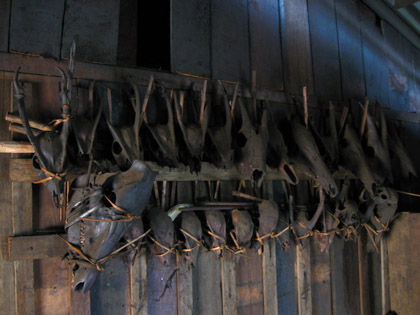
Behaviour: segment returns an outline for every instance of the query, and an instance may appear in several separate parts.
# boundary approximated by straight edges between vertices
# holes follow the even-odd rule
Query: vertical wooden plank
[[[312,237],[310,241],[311,253],[311,262],[312,302],[312,306],[313,314],[332,314],[331,282],[331,276],[330,253],[320,252],[319,247]]]
[[[138,35],[138,1],[134,0],[126,0],[120,2],[119,26],[118,33],[119,33],[118,38],[117,64],[123,66],[137,66],[137,44],[139,36]]]
[[[179,314],[187,314],[185,315],[193,314],[193,298],[194,294],[193,287],[193,272],[189,262],[182,258],[182,256],[178,257],[179,291],[178,293],[179,297],[178,302]],[[193,198],[192,187],[192,182],[177,182],[177,204],[182,203],[191,202]]]
[[[211,36],[210,15],[210,0],[195,1],[183,0],[173,0],[171,3],[171,62],[172,72],[192,74],[207,77],[211,77],[210,54],[210,40]]]
[[[311,249],[310,242],[308,239],[301,244],[301,241],[297,241],[300,245],[297,246],[296,253],[296,258],[295,262],[297,294],[298,304],[298,314],[312,314],[313,310],[312,291],[311,280],[312,282],[311,267]],[[308,181],[301,181],[296,186],[296,204],[308,207],[309,201],[309,188]]]
[[[282,49],[283,57],[285,90],[291,93],[300,94],[303,86],[307,86],[308,95],[314,95],[313,74],[311,52],[307,0],[296,0],[292,1],[284,0],[280,0],[281,28]]]
[[[90,307],[92,315],[117,314],[126,314],[127,310],[126,291],[128,286],[127,265],[120,256],[112,259],[107,262],[105,270],[102,271],[93,285],[90,291],[90,296],[91,300]]]
[[[278,0],[264,0],[260,1],[254,0],[250,0],[248,3],[250,46],[251,69],[257,71],[257,80],[256,85],[278,89],[284,89],[283,80],[283,74],[281,52],[280,25],[280,13]]]
[[[236,265],[236,285],[237,297],[238,313],[239,315],[246,314],[264,314],[263,284],[262,258],[255,250],[250,250],[246,252],[247,257],[240,257]]]
[[[70,306],[69,296],[70,298],[68,262],[59,257],[55,258],[45,259],[34,261],[35,287],[35,314],[50,315],[65,315],[69,314]]]
[[[168,266],[163,266],[158,257],[148,255],[147,260],[147,287],[148,309],[148,314],[177,314],[177,295],[176,262],[175,256],[172,254]]]
[[[390,300],[389,277],[389,270],[388,251],[388,247],[387,242],[388,244],[388,238],[383,238],[381,242],[381,247],[380,251],[381,257],[380,256],[381,268],[381,290],[382,314],[386,314],[389,312],[390,308]]]
[[[10,12],[10,8],[11,0],[3,0],[5,1],[0,1],[0,51],[5,52],[9,51],[8,50],[9,36],[9,28]]]
[[[345,303],[343,302],[345,299],[345,294],[344,271],[344,240],[335,236],[333,243],[331,247],[331,279],[332,313],[335,315],[344,314],[348,314]]]
[[[220,79],[245,83],[250,83],[249,44],[248,19],[247,0],[233,0],[229,1],[219,0],[211,0],[210,4],[211,10],[211,52],[212,74],[212,79]]]
[[[62,31],[62,26],[65,0],[45,0],[37,1],[17,0],[12,2],[10,28],[10,50],[23,53],[28,53],[46,56],[47,57],[59,58],[60,54],[60,47]]]
[[[221,275],[221,266],[220,259],[211,251],[209,251],[203,247],[200,247],[200,251],[198,257],[197,267],[193,271],[193,286],[194,290],[193,303],[193,314],[222,314],[223,306]],[[208,199],[207,186],[207,182],[199,182],[195,187],[195,199],[206,198]]]
[[[308,0],[309,23],[310,29],[312,53],[314,77],[315,93],[321,101],[337,100],[341,100],[342,96],[339,58],[334,0]]]
[[[413,302],[410,297],[412,288],[412,281],[410,281],[410,275],[409,271],[410,267],[410,240],[409,213],[401,213],[393,223],[391,231],[388,240],[388,253],[389,269],[390,291],[390,308],[400,314],[409,314],[414,312],[412,306]]]
[[[198,259],[197,266],[193,272],[194,299],[193,308],[193,314],[222,314],[222,299],[221,280],[220,276],[221,272],[221,267],[220,262],[216,257],[214,253],[201,247]]]
[[[365,4],[359,4],[360,9],[361,27],[362,40],[363,60],[364,69],[365,73],[366,95],[372,100],[376,99],[382,107],[389,107],[389,96],[386,59],[384,46],[384,42],[380,27],[376,23],[376,18],[375,13],[370,10]]]
[[[237,299],[236,286],[236,264],[234,258],[234,254],[225,250],[223,258],[221,256],[221,270],[222,284],[223,314],[226,315],[230,314],[235,315],[237,314],[237,307],[236,303]],[[233,200],[232,192],[235,188],[234,186],[234,182],[230,181],[222,181],[220,184],[220,196],[222,201],[229,201]]]
[[[143,248],[132,266],[130,266],[130,294],[131,300],[129,312],[130,315],[148,315],[147,294],[147,267],[146,250],[147,249]]]
[[[13,235],[31,235],[33,227],[32,214],[32,183],[20,183],[12,182],[12,189],[13,221]],[[35,312],[34,293],[34,266],[33,261],[17,261],[14,263],[15,271],[16,308],[17,314],[32,314]]]
[[[0,293],[0,309],[6,314],[16,314],[15,295],[14,262],[7,261],[8,253],[8,236],[13,235],[13,231],[12,216],[9,214],[12,213],[12,205],[10,201],[12,190],[11,184],[8,180],[9,159],[9,155],[0,155],[0,177],[5,180],[0,181],[0,206],[3,215],[0,216]],[[0,114],[2,118],[10,109],[10,87],[11,81],[3,78],[4,79],[0,79]],[[0,119],[0,140],[10,140],[10,134],[8,130],[8,124],[4,119]]]
[[[93,62],[109,64],[116,64],[118,45],[118,37],[120,2],[119,0],[96,0],[92,1],[74,0],[67,0],[65,12],[61,56],[64,58],[68,58],[71,45],[74,40],[77,46],[75,58],[79,61]]]
[[[278,315],[277,289],[277,277],[273,277],[276,273],[276,248],[275,239],[264,239],[264,243],[262,257],[263,279],[263,288],[264,310],[264,314],[270,314]],[[263,184],[264,198],[269,200],[273,200],[274,194],[272,181],[265,181]]]
[[[78,292],[73,291],[70,285],[69,289],[71,290],[70,295],[70,315],[89,315],[91,314],[90,309],[90,292],[85,293],[85,294]],[[69,272],[71,272],[70,268],[69,267]],[[71,279],[71,276],[69,276],[69,279]]]
[[[349,241],[344,242],[343,254],[343,262],[344,284],[344,303],[346,311],[352,314],[360,314],[360,300],[359,298],[360,294],[359,290],[358,263],[358,255],[357,242]]]
[[[413,61],[407,40],[391,26],[386,21],[381,21],[382,32],[385,40],[386,54],[388,70],[389,94],[390,108],[398,110],[410,110],[410,97],[409,93],[413,90],[414,86],[413,75]]]
[[[335,0],[339,48],[343,98],[345,100],[352,99],[363,100],[365,96],[365,87],[363,62],[360,27],[360,22],[359,3],[354,1],[342,0]]]
[[[302,315],[307,314],[312,314],[312,300],[311,277],[311,265],[310,246],[308,241],[304,246],[301,247],[297,246],[296,253],[295,267],[296,271],[297,283],[298,309],[298,314]]]
[[[388,252],[388,256],[390,303],[390,309],[400,314],[417,314],[420,307],[420,303],[417,292],[420,288],[419,282],[420,276],[419,268],[420,258],[419,252],[420,248],[417,241],[420,236],[420,215],[417,213],[402,212],[393,223],[391,230],[387,239]]]
[[[295,265],[296,247],[294,241],[291,240],[288,251],[284,251],[279,242],[276,240],[276,270],[278,311],[278,314],[288,315],[297,314],[297,297],[296,295],[297,291],[296,284]],[[284,203],[284,197],[282,189],[281,181],[273,181],[273,196],[275,201],[280,205]]]
[[[369,281],[369,289],[370,303],[369,314],[378,315],[382,314],[382,282],[381,276],[382,272],[381,263],[381,255],[375,252],[373,252],[368,254],[368,265],[365,267],[368,269]]]

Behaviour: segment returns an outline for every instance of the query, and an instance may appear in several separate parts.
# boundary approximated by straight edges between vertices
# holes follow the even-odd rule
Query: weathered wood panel
[[[10,260],[26,260],[43,259],[62,256],[67,252],[68,248],[66,244],[59,236],[55,234],[49,235],[41,235],[25,236],[9,237],[8,253],[9,251],[8,258]],[[64,237],[66,235],[61,235]]]
[[[335,237],[331,247],[331,285],[332,307],[332,313],[335,315],[343,314],[347,314],[346,307],[344,302],[345,296],[344,271],[343,251],[344,247],[344,240],[339,238]]]
[[[118,33],[119,23],[120,1],[116,0],[107,0],[103,1],[97,0],[93,1],[73,0],[68,0],[66,3],[62,44],[61,57],[68,58],[71,45],[74,40],[77,46],[76,50],[75,59],[83,61],[110,64],[116,64],[118,47]]]
[[[131,77],[135,83],[147,86],[151,75],[153,74],[156,80],[161,82],[166,88],[183,89],[188,89],[192,87],[193,90],[198,91],[202,88],[203,79],[192,76],[172,74],[167,72],[154,71],[136,68],[120,67],[98,64],[80,62],[76,62],[74,76],[75,79],[85,79],[102,81],[126,83],[126,78]],[[25,56],[14,54],[0,53],[0,71],[8,71],[2,74],[8,78],[12,78],[14,72],[20,65],[23,73],[38,74],[37,79],[53,80],[53,78],[42,76],[45,75],[58,78],[59,74],[56,69],[57,65],[64,69],[68,67],[67,61],[62,61],[58,62],[51,59],[42,59],[37,57]],[[267,96],[269,101],[283,103],[291,103],[285,92],[262,88],[257,88],[256,99],[265,100]],[[251,88],[245,85],[241,85],[237,95],[249,98],[252,98]],[[229,95],[233,95],[236,83],[228,81],[223,76],[221,79]],[[207,91],[209,93],[217,91],[218,81],[209,81]],[[316,97],[310,96],[308,100],[309,107],[315,105],[316,101]],[[80,60],[76,52],[76,54],[75,60]],[[26,76],[22,74],[20,78],[24,79]]]
[[[211,10],[211,52],[212,74],[212,79],[220,79],[232,81],[237,81],[243,83],[249,83],[251,78],[250,73],[248,23],[247,0],[233,0],[228,2],[223,0],[211,0],[210,4]]]
[[[35,277],[35,314],[50,315],[68,315],[70,308],[70,293],[69,284],[70,282],[68,268],[68,262],[59,257],[53,258],[38,260],[34,261],[34,274],[38,276]]]
[[[330,255],[329,253],[321,252],[320,251],[319,247],[312,238],[310,243],[311,249],[311,264],[312,308],[312,314],[318,314],[323,315],[332,314],[332,306],[331,283],[331,274]]]
[[[307,5],[307,0],[296,0],[292,1],[284,0],[280,0],[281,28],[281,32],[283,59],[285,88],[288,92],[301,95],[302,91],[302,87],[306,85],[309,96],[314,94],[313,75],[309,28]]]
[[[12,235],[13,231],[12,210],[12,205],[10,201],[12,190],[11,183],[5,179],[0,182],[0,203],[2,215],[0,217],[0,290],[1,294],[0,303],[0,309],[6,314],[16,314],[15,295],[14,262],[7,261],[8,253],[8,236]],[[10,85],[11,81],[7,79],[0,79],[0,114],[2,118],[10,109]],[[0,155],[0,177],[4,179],[8,176],[9,157],[4,155]],[[8,124],[5,120],[0,120],[0,140],[10,140],[10,134],[8,130]]]
[[[178,286],[179,290],[178,295],[178,304],[179,314],[184,314],[186,315],[193,314],[193,298],[194,294],[193,285],[193,272],[189,262],[184,259],[182,255],[177,254],[178,281]],[[193,197],[192,186],[192,182],[177,182],[177,192],[177,203],[185,203],[192,202]]]
[[[132,266],[129,266],[130,270],[130,294],[129,315],[148,315],[147,296],[147,266],[146,249],[144,248],[140,250],[139,256],[134,262]]]
[[[344,0],[335,0],[337,24],[341,72],[343,100],[352,99],[363,100],[365,96],[365,90],[364,71],[360,27],[360,21],[359,2]]]
[[[6,52],[8,51],[9,39],[9,30],[10,12],[10,8],[11,0],[5,0],[0,2],[0,51]]]
[[[376,99],[382,107],[389,107],[389,96],[386,59],[384,41],[381,30],[378,26],[377,27],[375,14],[366,6],[360,3],[361,32],[362,36],[363,61],[365,74],[364,79],[366,87],[366,95],[372,100]]]
[[[388,71],[389,93],[390,109],[405,110],[410,110],[410,97],[409,93],[413,90],[414,85],[413,78],[413,62],[410,49],[408,49],[408,43],[406,39],[391,26],[387,22],[381,21],[382,30],[385,41],[386,52]]]
[[[27,53],[41,55],[48,57],[59,58],[60,54],[60,47],[62,31],[62,26],[65,0],[44,0],[38,1],[16,0],[12,1],[10,28],[10,50],[23,53]]]
[[[32,197],[32,183],[12,183],[12,195],[13,217],[13,235],[28,235],[32,233],[33,226],[33,222],[32,218],[33,214]],[[32,314],[35,312],[34,289],[34,266],[33,261],[17,261],[14,263],[15,271],[16,308],[17,314]]]
[[[101,272],[90,291],[90,307],[92,315],[103,315],[107,314],[111,315],[116,314],[126,314],[128,307],[126,297],[127,296],[128,280],[127,263],[120,257],[115,257],[107,262],[105,270]]]
[[[234,254],[226,250],[224,254],[221,258],[222,295],[223,303],[223,314],[225,315],[229,314],[236,315],[237,313],[237,304],[236,281],[236,264]],[[232,191],[235,190],[235,181],[221,181],[220,184],[220,191],[219,195],[221,200],[226,201],[233,201]]]
[[[222,314],[223,306],[221,267],[221,262],[219,257],[217,257],[213,251],[208,251],[205,247],[200,247],[197,265],[193,270],[193,314]],[[207,189],[207,182],[201,181],[203,182],[196,182],[194,189],[194,201],[202,199],[209,199],[209,195]]]
[[[295,242],[290,238],[289,249],[285,251],[277,240],[276,242],[276,267],[277,289],[278,314],[283,314],[288,315],[297,314],[296,278],[295,269],[295,251],[296,249]],[[280,205],[284,203],[284,194],[282,189],[282,185],[280,181],[273,181],[273,196],[275,201]],[[289,231],[285,232],[289,234]]]
[[[134,0],[125,0],[120,2],[119,27],[118,31],[119,33],[118,39],[117,62],[118,65],[127,66],[137,66],[137,49],[139,37],[138,34],[138,12],[139,8],[138,1]]]
[[[163,266],[158,257],[148,255],[147,260],[147,281],[148,313],[151,314],[177,314],[177,288],[176,267],[176,263],[174,255],[171,255],[169,266]]]
[[[418,267],[420,263],[420,247],[417,241],[420,236],[420,215],[417,213],[410,213],[402,212],[399,216],[393,223],[389,236],[387,239],[388,251],[389,270],[390,308],[399,314],[416,314],[420,308],[420,301],[418,298],[418,293],[420,289],[420,272]]]
[[[171,2],[171,64],[172,72],[179,73],[185,73],[207,77],[211,77],[210,49],[211,32],[210,19],[210,0],[195,1],[183,0],[175,0]]]
[[[337,37],[337,30],[335,13],[334,0],[308,0],[309,23],[310,27],[311,43],[313,63],[315,93],[321,101],[336,100],[342,99],[339,55]]]
[[[280,29],[280,13],[278,0],[265,0],[261,1],[251,0],[248,3],[249,25],[251,69],[256,71],[257,75],[256,85],[278,89],[284,89],[283,80],[283,72],[281,48]]]
[[[237,311],[239,315],[246,314],[263,314],[264,310],[263,285],[262,256],[252,249],[246,252],[246,257],[240,257],[236,264],[236,280],[237,302],[238,307]]]
[[[171,181],[194,181],[199,180],[203,181],[214,180],[239,180],[244,178],[242,177],[235,168],[227,169],[228,170],[217,168],[212,164],[205,162],[202,163],[201,171],[198,173],[191,173],[188,167],[184,166],[180,166],[176,169],[172,169],[168,167],[161,167],[153,162],[146,162],[152,170],[159,172],[156,178],[156,181],[160,181],[164,180]],[[11,181],[23,182],[27,181],[32,182],[38,180],[37,174],[33,168],[32,163],[30,159],[15,159],[10,162],[10,172],[9,177]],[[266,180],[283,180],[284,176],[276,169],[267,168]],[[343,172],[338,172],[333,174],[333,177],[337,179],[344,179],[345,173]],[[69,172],[68,176],[71,178],[83,171],[80,169],[75,169],[73,173]],[[308,176],[303,173],[296,172],[299,179],[307,180]]]

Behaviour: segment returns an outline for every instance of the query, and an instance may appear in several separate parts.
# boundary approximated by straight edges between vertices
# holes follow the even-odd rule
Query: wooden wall
[[[161,267],[154,257],[142,255],[131,268],[117,260],[112,262],[113,267],[104,272],[90,294],[84,296],[70,292],[71,278],[66,264],[58,256],[24,263],[9,261],[7,257],[7,236],[59,230],[61,223],[43,187],[33,187],[33,197],[16,198],[26,190],[20,185],[7,181],[9,158],[1,156],[1,194],[0,313],[9,314],[193,314],[357,314],[381,314],[383,297],[373,293],[381,287],[383,278],[366,271],[374,270],[379,258],[373,254],[367,255],[357,244],[336,239],[329,254],[320,254],[312,241],[301,250],[293,245],[287,253],[275,242],[271,242],[263,256],[254,255],[250,261],[243,259],[236,262],[228,255],[222,260],[217,260],[212,253],[201,252],[198,267],[191,272],[174,259],[168,268]],[[299,95],[303,86],[323,104],[328,101],[347,102],[351,99],[362,100],[366,95],[393,110],[417,112],[420,108],[420,53],[400,34],[358,0],[202,0],[198,1],[172,0],[168,18],[171,24],[170,55],[172,72],[250,84],[252,70],[257,70],[257,85],[268,89],[284,91]],[[77,44],[76,60],[89,63],[138,66],[138,51],[147,48],[137,30],[129,21],[137,25],[137,17],[119,0],[92,1],[70,0],[45,0],[34,3],[27,0],[0,0],[0,56],[0,96],[1,116],[11,108],[11,68],[1,61],[11,54],[41,55],[46,58],[67,59],[70,44],[74,39]],[[45,123],[55,117],[57,113],[57,78],[37,70],[38,74],[23,75],[22,79],[32,84],[39,97],[36,108],[43,111]],[[406,128],[408,141],[413,144],[419,143],[418,117],[400,115],[402,123]],[[177,202],[192,200],[193,183],[178,184]],[[22,208],[34,218],[31,227],[18,226]],[[0,140],[10,140],[6,122],[0,121]],[[275,200],[282,202],[281,184],[271,183]],[[98,68],[93,67],[82,70],[83,74],[76,80],[89,79]],[[226,182],[221,192],[227,199],[234,183]],[[108,77],[116,78],[121,68],[108,67]],[[28,73],[34,72],[29,63],[22,71]],[[420,145],[413,145],[410,154],[416,154]],[[128,39],[121,32],[128,29],[132,32]],[[157,26],[151,22],[149,33]]]

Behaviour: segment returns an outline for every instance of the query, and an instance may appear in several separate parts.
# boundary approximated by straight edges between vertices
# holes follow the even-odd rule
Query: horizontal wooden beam
[[[223,181],[247,179],[240,175],[234,167],[230,169],[221,169],[209,163],[205,162],[202,163],[201,171],[198,173],[190,172],[189,167],[183,165],[177,168],[162,167],[153,162],[146,162],[154,172],[158,172],[156,179],[156,181],[211,181],[219,180]],[[9,176],[11,181],[20,182],[33,182],[39,179],[33,167],[31,159],[10,159],[10,171]],[[267,168],[267,172],[265,180],[284,180],[286,179],[277,169]],[[345,175],[353,177],[351,174],[346,174],[345,170],[342,170],[333,174],[335,179],[344,179]],[[297,171],[298,178],[302,180],[307,180],[310,178],[307,175],[301,172]],[[82,170],[76,170],[76,173],[69,172],[69,176],[73,178],[78,175],[83,174]]]
[[[34,149],[32,145],[31,144],[26,142],[8,141],[0,141],[0,153],[34,153]]]
[[[9,260],[26,260],[43,259],[47,258],[63,256],[67,252],[68,248],[67,244],[56,234],[51,234],[49,235],[43,235],[23,236],[9,237],[8,244],[8,256]],[[61,236],[66,237],[65,234]]]
[[[155,70],[155,71],[138,68],[135,68],[80,62],[75,61],[74,79],[83,79],[113,82],[127,82],[127,78],[131,77],[136,84],[147,85],[151,75],[152,75],[167,88],[182,89],[187,89],[192,88],[198,92],[202,87],[204,78],[209,80],[207,90],[210,92],[218,91],[218,81],[186,74],[176,74]],[[64,69],[68,67],[68,61],[58,61],[51,59],[45,59],[38,56],[28,56],[19,54],[7,53],[0,53],[0,71],[5,71],[5,75],[11,77],[14,71],[20,67],[22,74],[28,74],[54,76],[60,76],[56,68],[58,66]],[[269,101],[282,103],[292,103],[286,92],[267,88],[257,88],[256,98],[264,100],[268,98]],[[251,98],[252,94],[251,88],[246,85],[240,85],[238,93],[241,96]],[[233,95],[236,82],[222,81],[229,95]],[[310,106],[316,106],[317,101],[315,96],[310,96],[308,102]]]

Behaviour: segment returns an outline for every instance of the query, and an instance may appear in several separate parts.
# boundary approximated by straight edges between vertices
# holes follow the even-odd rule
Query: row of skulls
[[[150,205],[150,197],[155,175],[142,159],[153,160],[162,165],[176,167],[181,163],[189,165],[192,171],[199,172],[203,161],[209,161],[222,168],[235,167],[244,179],[251,181],[254,191],[258,196],[268,166],[277,169],[285,178],[283,191],[287,197],[282,205],[256,197],[255,211],[240,208],[225,214],[207,204],[208,209],[197,216],[191,211],[183,211],[176,224],[184,238],[185,254],[193,261],[203,237],[208,247],[219,255],[226,249],[239,253],[253,241],[258,246],[265,237],[277,237],[286,249],[290,235],[300,242],[313,235],[321,245],[321,250],[327,250],[336,234],[349,239],[365,227],[375,247],[397,211],[398,195],[390,186],[394,182],[393,169],[398,171],[399,179],[408,180],[416,171],[394,127],[388,123],[381,108],[376,106],[376,117],[369,112],[367,102],[363,108],[363,118],[358,126],[346,106],[338,120],[333,104],[328,107],[327,121],[321,133],[309,115],[307,105],[301,106],[294,98],[285,119],[276,119],[268,101],[253,100],[253,115],[249,114],[246,100],[235,95],[231,101],[221,83],[213,100],[221,102],[221,106],[210,106],[206,80],[198,96],[194,92],[169,90],[151,77],[142,102],[137,84],[130,80],[131,96],[128,100],[131,122],[117,125],[112,121],[112,110],[105,114],[105,102],[110,109],[116,100],[111,90],[92,82],[89,87],[89,106],[96,109],[96,114],[90,119],[79,110],[77,116],[72,110],[72,83],[75,47],[74,43],[70,52],[69,70],[67,76],[61,68],[60,94],[62,117],[54,121],[50,131],[38,132],[33,129],[26,114],[23,88],[18,78],[19,69],[15,72],[14,84],[20,115],[25,132],[35,151],[33,165],[41,180],[48,186],[57,207],[62,207],[65,199],[64,184],[66,176],[76,166],[85,170],[85,174],[79,177],[72,183],[66,215],[66,229],[68,233],[69,260],[73,265],[76,290],[88,291],[107,259],[112,256],[129,228],[127,239],[139,241],[145,236],[140,217],[146,207],[152,251],[164,260],[175,251],[176,229],[168,213]],[[300,196],[295,186],[299,181],[297,174],[304,173],[316,187],[319,197],[312,208],[295,202]],[[148,114],[149,100],[158,93],[166,109],[166,122],[161,116],[153,123]],[[348,177],[340,183],[334,179],[332,173],[344,169]],[[139,245],[133,242],[122,247],[134,250]],[[392,149],[394,162],[391,158],[389,145]],[[302,115],[300,107],[306,109]]]

